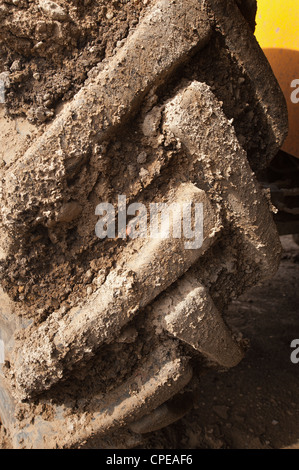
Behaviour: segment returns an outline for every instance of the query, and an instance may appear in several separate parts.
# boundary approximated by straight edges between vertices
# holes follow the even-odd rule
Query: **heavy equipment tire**
[[[286,137],[287,119],[284,99],[267,61],[252,34],[252,12],[243,7],[256,3],[230,0],[162,0],[143,2],[89,2],[40,0],[32,3],[22,0],[17,5],[6,2],[0,5],[0,34],[3,95],[1,151],[1,285],[0,336],[3,347],[3,363],[0,372],[0,417],[15,448],[130,447],[143,444],[143,436],[180,419],[192,405],[201,371],[211,367],[223,370],[237,365],[243,356],[242,344],[237,341],[225,321],[225,312],[230,302],[253,285],[275,274],[280,258],[280,244],[268,197],[254,174],[269,163]],[[161,220],[160,237],[140,228],[154,203],[173,208],[170,217]],[[186,202],[190,205],[192,239],[183,228],[176,237]],[[115,219],[99,223],[99,217],[114,211]],[[94,227],[112,231],[101,240]]]

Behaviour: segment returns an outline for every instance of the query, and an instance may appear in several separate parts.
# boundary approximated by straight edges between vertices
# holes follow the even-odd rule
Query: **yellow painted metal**
[[[283,146],[283,150],[299,158],[299,0],[258,0],[258,4],[256,36],[264,52],[267,57],[283,91],[287,102],[289,115],[289,134]]]

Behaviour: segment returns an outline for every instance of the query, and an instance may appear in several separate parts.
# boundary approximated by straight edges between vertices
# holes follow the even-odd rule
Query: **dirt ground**
[[[197,401],[196,409],[179,422],[162,431],[155,433],[148,443],[148,448],[251,449],[299,449],[299,433],[298,429],[299,417],[299,364],[293,364],[290,359],[291,350],[290,345],[292,340],[299,337],[298,313],[299,297],[299,248],[292,240],[290,235],[281,238],[285,250],[279,270],[274,278],[261,286],[255,288],[235,302],[230,308],[228,320],[233,329],[237,328],[250,343],[245,359],[237,367],[226,373],[221,374],[212,372],[202,377],[200,395]],[[0,448],[9,447],[4,428],[0,428]]]
[[[163,432],[157,433],[150,446],[179,448],[238,449],[299,449],[299,364],[293,364],[290,359],[291,350],[290,345],[292,340],[299,337],[298,309],[299,303],[299,248],[292,240],[292,236],[285,236],[280,238],[285,250],[279,270],[274,278],[261,286],[253,289],[233,304],[230,309],[228,320],[231,326],[238,329],[251,343],[244,360],[235,368],[224,374],[210,373],[201,378],[202,384],[196,410],[191,412],[179,423],[173,425]]]

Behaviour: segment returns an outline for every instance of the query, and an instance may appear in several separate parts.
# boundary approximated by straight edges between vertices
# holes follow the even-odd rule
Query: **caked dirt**
[[[283,236],[282,240],[284,251],[279,270],[274,278],[260,286],[256,287],[233,303],[229,310],[227,319],[231,326],[237,329],[249,343],[249,348],[244,359],[238,366],[223,374],[209,373],[201,378],[200,393],[197,398],[196,409],[179,422],[158,433],[150,440],[149,448],[210,449],[299,449],[299,433],[298,429],[299,415],[299,364],[292,364],[290,357],[292,350],[289,346],[293,340],[299,338],[298,316],[299,294],[299,247],[293,241],[291,236]]]
[[[258,100],[254,98],[250,82],[228,51],[220,34],[215,31],[210,41],[189,63],[185,64],[145,102],[140,113],[111,140],[95,146],[92,157],[82,170],[68,178],[66,199],[71,199],[62,210],[58,224],[45,227],[43,222],[34,225],[22,240],[23,247],[19,250],[16,242],[13,255],[1,264],[0,274],[2,286],[14,301],[23,305],[23,313],[34,318],[38,324],[59,308],[67,310],[81,298],[91,294],[105,278],[123,247],[122,241],[99,240],[94,237],[94,228],[98,219],[93,211],[100,200],[115,203],[118,194],[125,194],[132,200],[137,197],[148,204],[168,188],[173,188],[178,180],[189,181],[193,178],[183,152],[178,152],[173,141],[163,142],[161,108],[183,83],[195,80],[207,83],[222,105],[227,118],[233,121],[238,140],[247,153],[252,168],[256,170],[264,160],[267,126]],[[140,18],[151,5],[150,1],[124,1],[107,2],[84,2],[84,7],[77,1],[57,2],[66,15],[49,12],[37,2],[24,1],[15,6],[12,2],[3,2],[0,18],[0,40],[3,44],[0,68],[8,77],[4,118],[2,109],[0,151],[3,160],[2,167],[5,172],[27,150],[37,137],[42,135],[63,107],[84,84],[88,84],[107,60],[121,48],[127,35],[132,33]],[[146,114],[153,109],[150,137],[140,133]],[[57,25],[62,29],[61,42],[54,40]],[[101,43],[101,55],[96,52]],[[44,32],[40,37],[40,23]],[[50,26],[53,22],[55,27],[53,31]],[[102,276],[96,276],[100,269]],[[77,67],[80,71],[77,79]]]
[[[298,370],[299,364],[293,364],[290,359],[291,351],[290,344],[292,340],[299,337],[298,322],[298,309],[299,249],[290,236],[281,238],[285,249],[278,273],[273,279],[255,288],[235,302],[230,308],[227,319],[232,327],[237,329],[250,344],[244,360],[235,368],[223,374],[210,372],[201,378],[200,393],[197,397],[196,408],[183,419],[164,430],[153,434],[145,445],[147,448],[208,449],[273,449],[284,448],[299,449],[298,423],[299,419],[299,398],[298,394],[299,382]],[[0,448],[9,448],[10,444],[4,429],[0,426]]]
[[[66,317],[71,308],[95,293],[106,280],[109,272],[119,267],[118,262],[127,241],[96,239],[94,233],[96,223],[95,208],[100,201],[116,202],[118,194],[127,194],[130,202],[136,199],[147,204],[157,199],[161,201],[180,184],[198,179],[199,171],[188,158],[176,139],[170,137],[163,127],[164,105],[192,80],[206,83],[219,102],[230,125],[233,121],[237,139],[247,154],[251,167],[255,170],[266,160],[268,127],[264,113],[248,76],[229,52],[223,38],[212,21],[213,34],[191,61],[183,61],[171,78],[158,86],[145,97],[141,109],[109,139],[93,145],[92,152],[80,167],[66,167],[64,203],[58,212],[53,210],[53,221],[36,217],[33,222],[24,218],[18,228],[25,229],[23,238],[16,230],[11,237],[17,241],[10,244],[11,252],[1,263],[1,284],[19,308],[24,318],[33,320],[32,331],[59,310],[59,319]],[[0,147],[10,149],[3,155],[2,170],[8,180],[29,146],[45,133],[53,121],[63,113],[65,102],[69,102],[82,86],[88,86],[124,45],[124,39],[133,32],[150,1],[76,2],[57,2],[54,11],[46,0],[34,1],[0,2],[1,45],[0,69],[6,82],[6,116],[0,116],[3,133]],[[143,312],[129,336],[103,347],[100,357],[90,361],[84,372],[79,368],[72,372],[68,383],[53,387],[56,404],[65,403],[65,397],[75,400],[73,408],[85,412],[86,401],[81,406],[76,397],[81,394],[104,396],[130,375],[142,357],[147,357],[163,337],[156,338],[150,316]],[[241,236],[231,237],[231,220],[225,216],[223,237],[202,260],[201,268],[220,311],[259,276],[255,270],[255,260],[243,261]],[[214,421],[203,426],[196,424],[196,440],[191,436],[192,423],[186,420],[152,437],[149,446],[161,441],[163,446],[224,447],[231,445],[222,436],[219,423],[219,436],[212,428]],[[51,419],[52,408],[33,403],[32,408],[22,403],[16,410],[18,419],[24,425],[40,415],[46,419]],[[41,201],[51,187],[55,190],[60,176],[56,169],[61,155],[57,153],[57,158],[53,158],[54,171],[49,181],[36,177],[36,188],[42,182],[38,196]],[[216,413],[225,415],[223,407],[228,407],[227,416],[231,416],[229,396],[212,401]],[[198,404],[199,422],[206,414],[211,419],[206,399]],[[209,194],[213,178],[203,174],[199,185]],[[128,260],[140,246],[127,244]],[[215,268],[221,256],[225,259],[224,268],[215,274]],[[21,344],[31,334],[29,329],[17,337]],[[25,205],[32,196],[29,188],[22,196]],[[87,404],[87,412],[96,411],[97,402]],[[203,387],[208,386],[213,374],[202,378]],[[219,385],[212,383],[213,398]],[[7,445],[3,429],[3,446]],[[8,374],[14,374],[7,363]],[[212,396],[203,389],[203,396]],[[8,191],[8,201],[14,197]],[[130,84],[122,84],[122,90]]]
[[[0,2],[0,71],[9,74],[10,88],[6,98],[10,115],[16,116],[23,115],[33,122],[42,123],[52,118],[57,104],[71,99],[88,77],[88,72],[96,65],[109,57],[123,45],[123,41],[137,24],[144,9],[151,4],[152,0],[114,0],[110,2],[103,0],[95,2],[88,0],[58,0],[55,4],[59,7],[53,10],[46,0],[37,1],[27,0],[17,1],[5,0]]]

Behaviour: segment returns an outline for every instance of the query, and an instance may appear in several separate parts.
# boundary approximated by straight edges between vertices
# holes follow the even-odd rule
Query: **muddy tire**
[[[69,4],[69,9],[40,0],[39,5],[4,6],[0,12],[2,42],[9,37],[12,45],[4,50],[2,78],[6,99],[1,111],[2,140],[1,235],[1,281],[3,289],[0,316],[0,329],[5,358],[0,375],[0,416],[15,448],[122,447],[141,445],[144,435],[175,422],[191,408],[201,372],[211,367],[223,370],[239,364],[244,352],[224,320],[229,303],[250,287],[274,274],[280,261],[280,244],[268,198],[254,175],[272,159],[286,135],[286,113],[284,99],[271,70],[248,25],[234,1],[163,0],[151,1],[133,16],[130,3],[101,13],[112,29],[101,57],[92,54],[99,45],[86,18],[96,13],[88,6],[82,28],[78,19],[85,13]],[[134,221],[126,219],[126,208],[131,216],[137,215],[137,202],[150,215],[150,203],[172,205],[171,218],[162,219],[160,231],[168,236],[152,237],[150,231],[140,232],[140,212]],[[116,230],[101,239],[94,230],[104,212],[98,205],[104,202],[114,209]],[[192,213],[196,230],[190,238],[183,229],[176,237],[186,201],[201,210],[199,219]],[[14,43],[10,25],[23,18],[23,31],[35,31],[32,42]],[[55,43],[45,47],[50,30],[68,49],[64,58]],[[72,88],[68,80],[75,63],[85,71]],[[58,91],[55,75],[65,86]],[[131,237],[133,228],[140,235]]]

